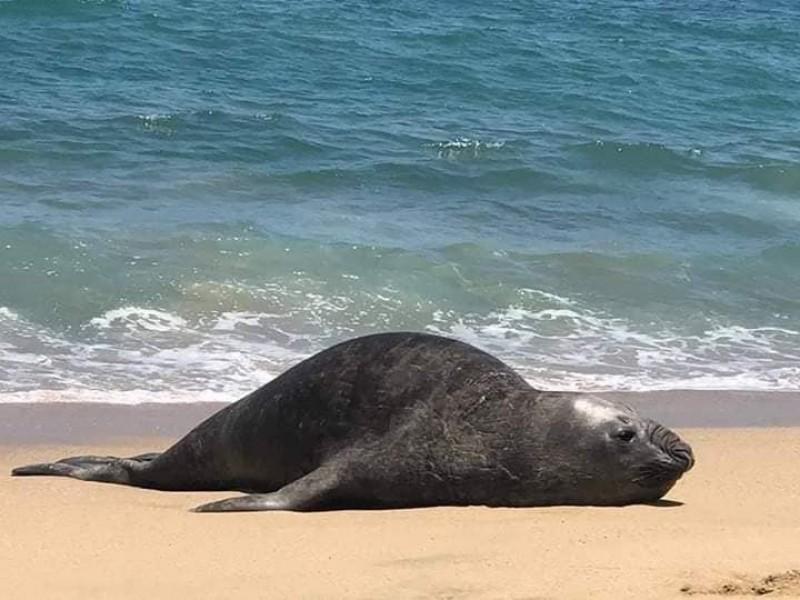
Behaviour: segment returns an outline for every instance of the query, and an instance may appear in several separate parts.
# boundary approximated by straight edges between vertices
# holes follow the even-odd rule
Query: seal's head
[[[563,439],[580,455],[580,468],[569,470],[560,487],[565,503],[580,504],[619,505],[656,501],[668,492],[682,475],[694,466],[694,458],[691,447],[670,430],[654,421],[640,417],[635,411],[626,405],[590,395],[575,397],[569,407],[572,426],[568,431],[562,431]]]

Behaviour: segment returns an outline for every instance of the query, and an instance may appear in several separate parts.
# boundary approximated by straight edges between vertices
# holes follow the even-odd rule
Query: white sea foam
[[[569,298],[541,290],[530,288],[520,288],[517,292],[520,297],[524,298],[528,297],[539,298],[552,302],[557,305],[566,306],[572,306],[576,305],[576,301]]]
[[[89,320],[78,336],[63,334],[31,322],[7,308],[0,307],[0,402],[51,401],[123,403],[221,401],[235,400],[268,381],[298,361],[342,339],[379,330],[397,329],[397,313],[404,307],[396,292],[385,290],[361,304],[351,297],[310,292],[292,300],[283,311],[233,311],[190,317],[163,310],[125,305]],[[587,391],[695,389],[780,391],[800,389],[800,332],[791,328],[765,327],[748,328],[740,324],[707,324],[706,329],[689,333],[652,326],[643,331],[634,323],[582,308],[579,301],[541,294],[536,302],[516,304],[484,314],[462,313],[453,309],[416,304],[423,320],[419,328],[459,338],[492,352],[520,371],[537,388]],[[519,294],[521,298],[538,296],[533,290]]]
[[[0,319],[3,319],[11,321],[18,321],[19,317],[18,313],[4,306],[0,306]]]
[[[35,390],[15,392],[0,392],[0,403],[47,403],[56,402],[79,403],[104,403],[128,405],[133,405],[149,403],[183,403],[206,402],[228,402],[235,401],[239,397],[232,397],[227,393],[208,390],[194,391],[171,390],[165,391],[133,390],[67,389],[63,390]]]
[[[749,327],[726,325],[711,325],[703,332],[689,335],[668,330],[639,331],[622,319],[605,317],[591,311],[557,308],[534,311],[511,305],[506,310],[493,312],[485,317],[469,317],[453,322],[445,314],[437,313],[428,330],[462,339],[497,354],[516,368],[536,387],[567,389],[580,391],[696,389],[800,390],[800,354],[797,342],[800,332],[787,328]]]
[[[111,328],[120,327],[131,330],[136,329],[161,332],[181,330],[186,327],[187,323],[182,317],[164,311],[133,306],[126,306],[117,309],[109,310],[101,316],[90,319],[90,325],[97,328]]]

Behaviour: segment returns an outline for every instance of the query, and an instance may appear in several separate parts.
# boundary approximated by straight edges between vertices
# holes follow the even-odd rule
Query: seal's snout
[[[690,446],[679,438],[674,432],[655,422],[649,421],[646,427],[646,435],[657,455],[637,468],[635,477],[633,481],[642,486],[651,489],[658,489],[662,494],[665,486],[671,486],[687,471],[694,465],[694,457]]]
[[[695,460],[691,447],[686,443],[675,436],[677,438],[677,442],[673,444],[668,448],[668,452],[671,458],[682,465],[684,471],[688,471],[694,466]]]
[[[676,434],[667,428],[655,422],[651,421],[648,425],[648,433],[653,444],[660,448],[675,464],[683,472],[687,471],[693,467],[695,462],[694,456],[690,445],[685,442]]]

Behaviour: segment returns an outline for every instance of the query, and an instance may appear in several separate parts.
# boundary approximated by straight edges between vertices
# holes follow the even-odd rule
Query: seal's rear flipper
[[[59,476],[70,477],[86,481],[96,481],[131,485],[131,472],[138,466],[152,458],[149,454],[143,461],[138,458],[128,459],[106,456],[78,456],[63,459],[53,463],[44,463],[17,467],[12,470],[12,476]]]
[[[12,469],[12,476],[70,476],[74,468],[70,465],[59,463],[43,463],[19,467]]]
[[[226,512],[282,510],[293,511],[310,511],[322,508],[328,504],[336,492],[340,490],[341,482],[337,469],[329,467],[321,467],[299,479],[271,493],[246,495],[227,499],[206,504],[194,508],[192,512]]]
[[[130,458],[130,460],[140,461],[144,462],[148,462],[154,460],[163,454],[160,452],[151,452],[147,453],[141,454]]]

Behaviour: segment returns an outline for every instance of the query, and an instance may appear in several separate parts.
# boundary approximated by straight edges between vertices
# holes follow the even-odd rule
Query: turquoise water
[[[121,402],[234,399],[314,351],[354,335],[396,329],[428,330],[466,339],[506,359],[537,386],[576,389],[800,389],[800,9],[792,2],[535,1],[471,2],[174,1],[0,0],[0,401],[59,399]]]

